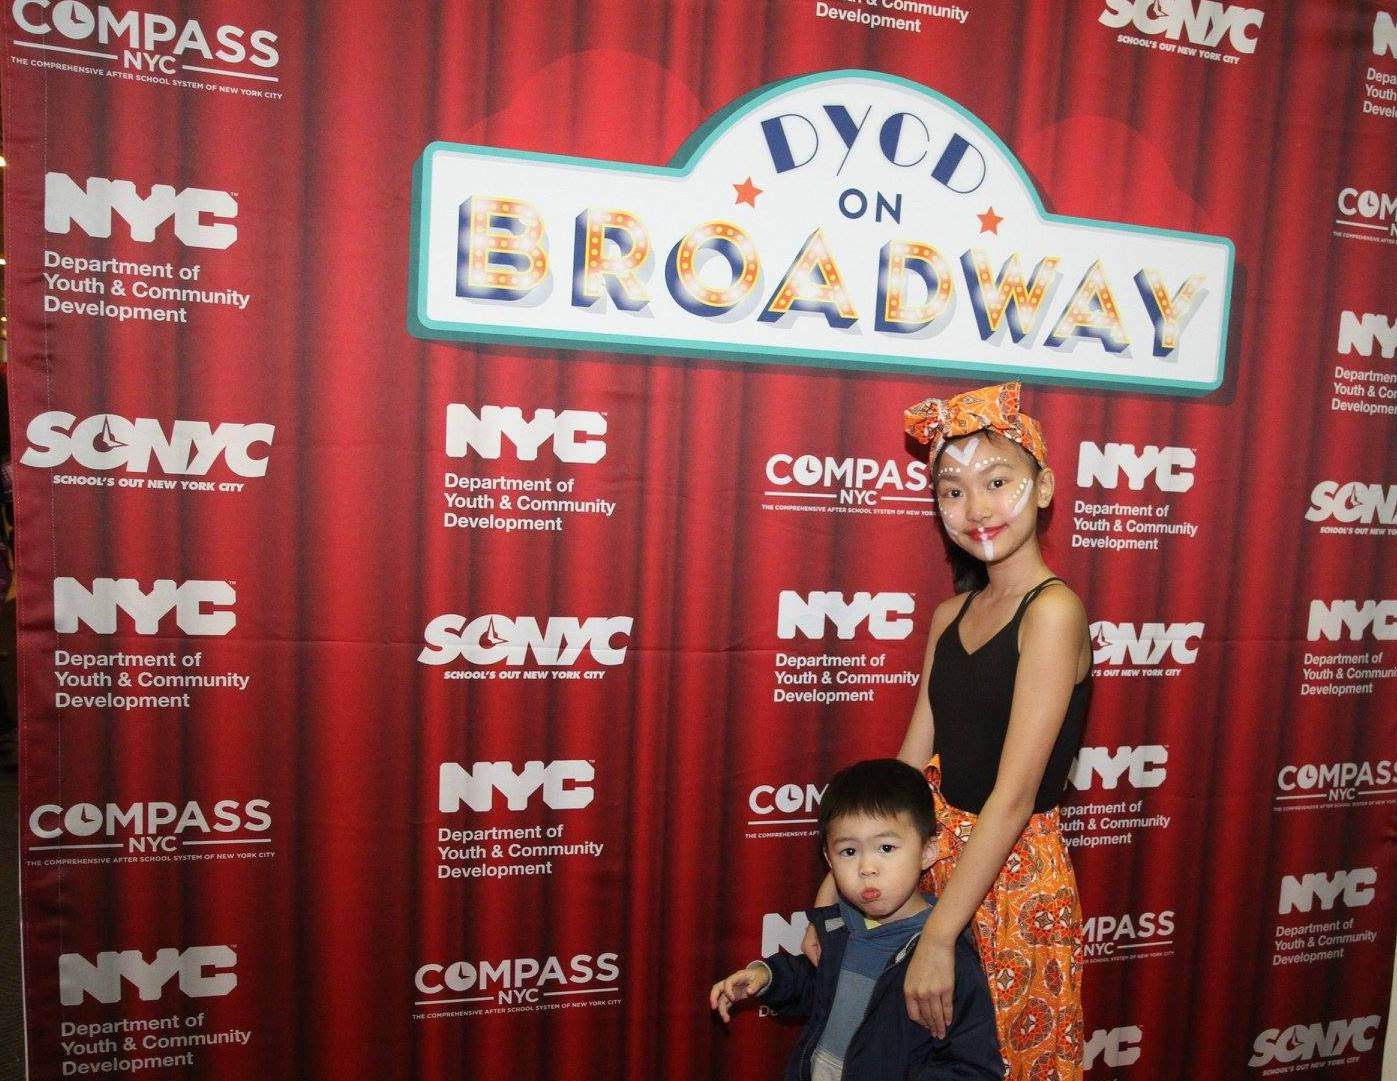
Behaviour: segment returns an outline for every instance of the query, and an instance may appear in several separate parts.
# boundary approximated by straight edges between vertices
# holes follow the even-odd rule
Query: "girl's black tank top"
[[[994,786],[1009,722],[1019,656],[1017,640],[1018,628],[1028,604],[1051,582],[1062,580],[1056,577],[1045,579],[1026,593],[1011,620],[973,653],[967,652],[960,637],[960,622],[976,590],[969,594],[955,618],[941,634],[934,651],[928,691],[934,719],[934,753],[939,754],[942,774],[941,794],[954,806],[978,815]],[[1070,766],[1081,744],[1085,718],[1090,697],[1091,670],[1072,690],[1061,729],[1052,749],[1034,804],[1034,814],[1050,810],[1060,803]]]

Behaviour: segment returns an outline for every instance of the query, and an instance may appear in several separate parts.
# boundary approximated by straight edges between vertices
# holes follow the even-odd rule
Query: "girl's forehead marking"
[[[948,442],[944,448],[944,454],[963,465],[967,465],[974,456],[982,441],[980,435],[972,435],[963,444],[957,445]]]
[[[960,464],[949,463],[944,461],[937,468],[937,477],[944,474],[958,475],[962,472],[961,465],[978,473],[998,465],[1013,465],[1014,459],[1003,453],[983,453],[978,457],[972,454],[962,454],[953,455]],[[984,448],[984,452],[992,452],[996,449],[987,443]],[[952,451],[952,447],[948,445],[947,452]],[[968,443],[965,448],[958,448],[963,451],[969,447]]]

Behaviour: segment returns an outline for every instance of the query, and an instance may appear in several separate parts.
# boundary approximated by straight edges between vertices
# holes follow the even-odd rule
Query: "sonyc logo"
[[[1397,525],[1397,485],[1368,484],[1356,482],[1321,481],[1311,492],[1311,507],[1306,513],[1307,520],[1317,522],[1333,519],[1343,523],[1372,524],[1375,520],[1385,525]]]
[[[1376,347],[1384,359],[1393,359],[1397,354],[1397,320],[1378,313],[1358,313],[1346,310],[1341,313],[1337,341],[1337,353],[1347,355],[1355,352],[1366,358],[1371,358]]]
[[[447,406],[446,429],[446,455],[462,459],[471,453],[491,461],[501,457],[503,441],[507,439],[515,449],[515,456],[522,461],[535,461],[543,444],[551,442],[553,455],[560,461],[571,464],[590,464],[600,461],[606,453],[606,444],[600,437],[607,433],[607,419],[604,414],[591,411],[539,409],[526,421],[519,407],[482,406],[479,415],[462,403]]]
[[[1239,53],[1250,54],[1255,51],[1258,35],[1264,16],[1264,11],[1235,5],[1225,5],[1213,0],[1106,0],[1107,9],[1099,15],[1099,21],[1108,27],[1119,28],[1131,24],[1141,33],[1153,36],[1161,35],[1174,42],[1184,35],[1192,45],[1212,48],[1220,44],[1225,36],[1231,48]]]
[[[11,10],[16,26],[27,34],[42,37],[57,33],[61,40],[123,49],[122,62],[124,67],[175,74],[178,62],[196,60],[237,65],[246,62],[266,70],[277,66],[276,33],[263,29],[250,32],[236,25],[219,25],[213,32],[212,45],[202,23],[193,19],[180,23],[162,14],[130,10],[119,15],[106,5],[90,5],[73,0],[14,0]]]
[[[776,913],[768,913],[763,916],[761,939],[761,956],[769,956],[780,950],[794,956],[800,956],[802,940],[809,923],[808,917],[802,910],[786,916]]]
[[[748,806],[753,813],[761,815],[806,813],[811,814],[818,808],[824,789],[814,784],[801,785],[789,783],[777,786],[761,785],[754,787],[749,793]]]
[[[547,763],[533,759],[525,763],[517,773],[512,762],[477,762],[469,770],[457,763],[445,762],[440,764],[438,807],[442,813],[456,813],[463,806],[474,812],[484,813],[493,810],[495,794],[504,795],[509,811],[525,810],[535,795],[540,793],[543,805],[555,810],[583,809],[594,801],[594,790],[588,782],[594,781],[595,771],[591,762],[583,760],[559,760]]]
[[[1281,883],[1278,913],[1283,916],[1297,910],[1308,914],[1317,900],[1322,911],[1331,911],[1341,900],[1345,907],[1354,908],[1366,906],[1374,900],[1377,877],[1376,869],[1371,866],[1352,870],[1340,870],[1331,875],[1323,872],[1308,873],[1300,877],[1285,875]]]
[[[1204,633],[1205,625],[1201,622],[1179,623],[1145,623],[1141,625],[1097,621],[1090,625],[1094,662],[1098,665],[1122,665],[1128,658],[1131,665],[1156,666],[1168,656],[1179,665],[1195,663],[1198,652],[1197,643]]]
[[[836,490],[840,504],[875,505],[879,496],[892,492],[923,492],[929,488],[927,463],[915,460],[907,463],[890,460],[881,461],[867,458],[836,458],[829,456],[820,457],[810,454],[794,455],[779,452],[768,459],[766,465],[766,480],[780,488]]]
[[[1160,745],[1145,745],[1137,747],[1120,746],[1112,750],[1106,747],[1081,747],[1069,776],[1070,783],[1079,790],[1086,791],[1099,779],[1103,789],[1115,789],[1123,776],[1136,789],[1157,788],[1163,784],[1167,775],[1165,767],[1168,760],[1167,747]]]
[[[1109,1030],[1095,1030],[1086,1042],[1084,1049],[1084,1069],[1091,1069],[1100,1057],[1102,1065],[1114,1068],[1131,1065],[1140,1058],[1140,1045],[1143,1038],[1142,1028],[1135,1026],[1125,1026]]]
[[[38,468],[57,467],[71,460],[88,469],[100,471],[122,469],[136,474],[150,471],[152,456],[158,469],[167,475],[205,476],[221,458],[235,475],[258,478],[266,474],[268,455],[255,452],[255,448],[270,448],[276,430],[272,424],[220,422],[216,428],[206,421],[176,420],[167,428],[155,418],[128,419],[112,414],[97,414],[81,420],[68,412],[50,411],[35,416],[25,432],[30,445],[21,456],[21,464]]]
[[[219,997],[228,995],[237,985],[237,974],[231,970],[238,964],[234,948],[224,945],[158,949],[148,962],[139,950],[99,952],[94,963],[78,953],[62,954],[59,959],[60,1002],[68,1006],[80,1005],[86,995],[102,1003],[117,1003],[123,996],[122,980],[135,987],[141,1000],[152,1001],[161,998],[167,985],[177,979],[180,992],[191,998]]]
[[[777,636],[782,639],[792,639],[800,635],[810,639],[825,638],[828,623],[835,627],[837,637],[844,640],[853,639],[859,627],[866,623],[869,635],[878,640],[898,640],[907,638],[913,631],[911,618],[894,618],[909,616],[914,612],[915,604],[912,594],[893,592],[857,592],[847,601],[843,593],[832,591],[815,591],[803,596],[795,591],[784,590],[779,594]]]
[[[1186,471],[1196,465],[1196,453],[1192,448],[1146,446],[1138,452],[1133,444],[1108,442],[1104,448],[1091,441],[1081,441],[1079,448],[1077,487],[1098,486],[1112,490],[1119,486],[1120,474],[1124,471],[1129,490],[1141,490],[1150,479],[1161,492],[1187,492],[1194,484],[1193,473]]]
[[[1381,1021],[1381,1015],[1371,1015],[1364,1017],[1303,1025],[1292,1025],[1284,1030],[1273,1028],[1265,1030],[1255,1039],[1249,1067],[1261,1067],[1275,1062],[1288,1063],[1333,1058],[1345,1053],[1350,1046],[1359,1053],[1372,1050]]]
[[[1315,599],[1310,602],[1307,636],[1311,642],[1322,638],[1332,641],[1338,641],[1347,629],[1349,640],[1358,641],[1370,627],[1373,638],[1380,641],[1397,639],[1397,600],[1366,600],[1361,603],[1353,599],[1337,600],[1328,603]]]
[[[134,803],[129,805],[78,803],[66,807],[54,804],[43,804],[33,810],[28,819],[29,830],[38,838],[54,839],[64,836],[79,837],[131,835],[138,837],[150,835],[196,833],[236,833],[244,830],[262,832],[270,828],[269,800],[253,799],[244,804],[233,800],[222,800],[213,805],[211,816],[198,802],[190,801],[182,805],[160,801]]]
[[[541,960],[530,957],[478,962],[457,961],[445,964],[424,964],[415,973],[415,987],[419,993],[429,996],[448,994],[457,996],[474,992],[478,996],[471,1001],[496,1001],[501,1004],[539,1002],[544,995],[557,994],[595,984],[615,984],[620,975],[618,953],[606,952],[595,955],[577,954],[566,960],[551,955]],[[418,1005],[432,1005],[429,998]]]
[[[54,622],[57,633],[77,633],[81,624],[99,634],[116,634],[118,626],[118,613],[123,612],[130,616],[136,632],[145,635],[161,634],[162,621],[171,612],[175,612],[175,624],[185,635],[220,636],[228,634],[237,623],[233,607],[237,595],[230,582],[214,580],[194,580],[178,583],[172,580],[155,580],[147,593],[136,579],[94,578],[90,589],[73,577],[54,578]]]
[[[130,239],[146,243],[155,242],[158,228],[172,218],[175,237],[187,246],[221,250],[229,247],[237,240],[237,227],[229,223],[239,212],[235,197],[226,191],[190,187],[178,192],[170,185],[155,184],[143,198],[132,181],[89,177],[84,188],[66,174],[50,171],[45,178],[45,229],[51,233],[65,235],[75,223],[82,231],[95,238],[111,238],[113,212],[127,223]]]
[[[585,651],[599,665],[616,666],[623,662],[627,651],[624,639],[632,633],[633,617],[549,617],[542,628],[534,617],[524,616],[512,618],[497,614],[483,615],[470,620],[458,614],[446,614],[436,618],[427,626],[424,637],[427,644],[417,658],[422,663],[442,666],[461,658],[471,664],[522,666],[531,660],[539,666],[567,666],[576,663]]]

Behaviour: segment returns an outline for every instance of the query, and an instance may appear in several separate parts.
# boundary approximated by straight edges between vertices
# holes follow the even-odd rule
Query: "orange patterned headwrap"
[[[1014,381],[962,393],[947,399],[928,398],[905,411],[905,431],[930,448],[929,455],[932,462],[948,440],[983,430],[992,430],[1019,444],[1043,466],[1047,466],[1045,445],[1040,426],[1036,420],[1019,412],[1020,382]]]

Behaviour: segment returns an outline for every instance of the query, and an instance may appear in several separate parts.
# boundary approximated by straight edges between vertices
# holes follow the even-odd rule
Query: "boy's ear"
[[[936,835],[929,836],[924,843],[921,855],[921,868],[924,872],[936,861],[938,849],[938,841]]]
[[[827,842],[821,845],[821,851],[824,861],[828,867],[832,867],[831,861],[828,852],[828,845]]]

